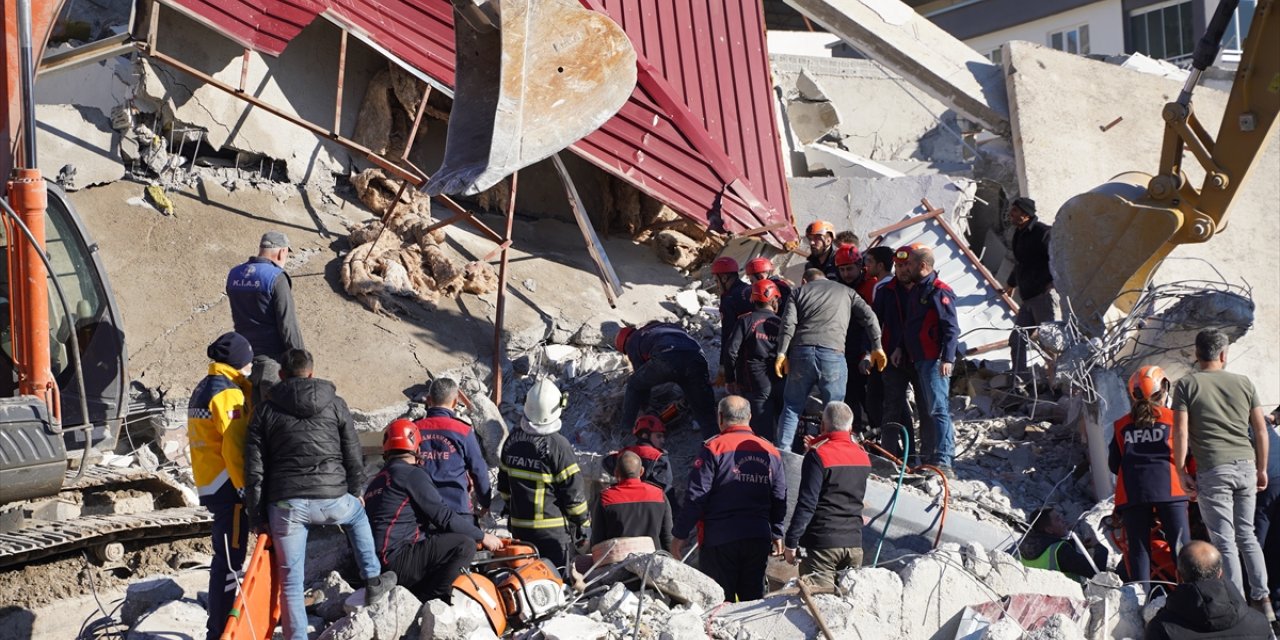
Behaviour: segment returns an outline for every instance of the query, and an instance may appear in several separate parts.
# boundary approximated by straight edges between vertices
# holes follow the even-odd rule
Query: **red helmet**
[[[925,244],[917,243],[903,246],[898,248],[894,253],[894,264],[903,264],[907,262],[911,254],[916,250],[926,248]]]
[[[615,349],[620,352],[625,352],[625,346],[628,339],[634,332],[636,328],[629,326],[625,326],[620,329],[615,337],[614,344]]]
[[[411,420],[401,418],[393,421],[384,431],[383,444],[383,454],[395,451],[409,451],[418,452],[421,435],[418,428]]]
[[[639,436],[643,433],[666,433],[665,425],[658,417],[651,415],[640,415],[636,420],[633,430],[633,435]]]
[[[1149,365],[1142,367],[1130,377],[1128,385],[1131,397],[1136,400],[1148,399],[1157,393],[1163,391],[1169,382],[1162,368],[1158,366]]]
[[[715,259],[710,270],[713,275],[728,274],[732,274],[736,275],[739,271],[739,263],[732,257],[725,256]]]
[[[750,276],[762,273],[768,273],[774,271],[774,266],[771,260],[766,257],[757,257],[747,262],[745,273]]]
[[[829,222],[821,220],[808,224],[805,234],[807,236],[828,234],[835,235],[835,227]]]
[[[835,263],[837,267],[856,264],[861,258],[861,254],[855,245],[849,244],[843,244],[837,250],[835,256]]]
[[[755,282],[751,286],[751,291],[750,300],[753,302],[766,302],[779,299],[781,295],[780,291],[776,283],[769,279],[764,279]]]

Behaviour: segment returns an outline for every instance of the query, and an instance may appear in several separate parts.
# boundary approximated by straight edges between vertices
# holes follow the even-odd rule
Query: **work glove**
[[[877,371],[883,371],[886,367],[888,363],[888,358],[884,350],[880,348],[876,348],[870,353],[870,357],[872,364]]]
[[[787,355],[780,355],[776,357],[775,366],[775,373],[778,378],[785,378],[789,372],[789,367]]]
[[[726,381],[726,376],[724,366],[718,367],[715,379],[712,385],[717,387],[724,386]]]
[[[590,537],[590,525],[576,525],[574,529],[574,542],[576,547],[583,548],[589,543]]]

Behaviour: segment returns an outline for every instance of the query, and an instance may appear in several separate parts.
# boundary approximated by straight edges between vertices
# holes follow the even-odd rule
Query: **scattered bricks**
[[[320,640],[400,640],[418,618],[421,602],[403,587],[396,586],[382,601],[370,606],[364,606],[364,589],[355,592],[346,599],[345,605],[349,610],[353,605],[357,607],[353,612],[336,622],[320,636]]]
[[[885,568],[862,568],[845,571],[840,577],[838,584],[840,593],[844,595],[844,601],[854,608],[850,615],[857,621],[858,628],[865,638],[897,638],[901,632],[903,612],[902,602],[903,582],[897,574]]]
[[[97,492],[85,495],[82,515],[86,516],[103,515],[120,515],[146,513],[155,510],[154,496],[146,492],[130,490],[108,491]]]
[[[610,627],[600,622],[586,616],[574,614],[565,614],[553,618],[542,624],[540,628],[545,640],[598,640],[609,637]]]
[[[642,560],[637,560],[627,565],[627,569],[638,576],[645,576],[647,567],[647,584],[682,604],[695,604],[705,609],[718,605],[724,601],[724,589],[705,574],[669,556],[654,554]]]
[[[165,604],[182,598],[185,590],[173,579],[166,577],[158,577],[130,584],[127,588],[124,602],[120,611],[121,620],[127,625],[132,627],[145,615]]]
[[[128,633],[127,640],[172,640],[176,638],[200,638],[206,635],[206,624],[207,616],[205,610],[196,603],[185,600],[175,600],[161,606],[139,621]]]
[[[440,600],[432,600],[424,604],[420,610],[421,621],[420,628],[420,640],[480,640],[494,635],[485,611],[480,604],[465,596],[455,592],[452,605]]]

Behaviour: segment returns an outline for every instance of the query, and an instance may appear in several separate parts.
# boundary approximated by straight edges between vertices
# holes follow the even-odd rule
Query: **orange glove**
[[[870,354],[871,363],[877,371],[883,371],[886,367],[888,363],[888,357],[882,348],[875,348]]]
[[[780,355],[776,357],[775,366],[775,374],[780,378],[784,378],[789,372],[788,360],[786,355]]]

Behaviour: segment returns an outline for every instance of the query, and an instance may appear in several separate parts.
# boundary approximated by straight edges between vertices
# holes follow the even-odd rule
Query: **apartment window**
[[[1134,51],[1139,52],[1154,58],[1168,60],[1172,62],[1181,62],[1190,58],[1195,46],[1195,36],[1193,32],[1192,0],[1156,5],[1131,14],[1129,18],[1129,26]]]
[[[1240,0],[1234,16],[1228,26],[1223,38],[1222,45],[1225,55],[1235,54],[1237,60],[1245,38],[1247,37],[1249,28],[1257,6],[1257,0]]]
[[[1002,64],[1002,47],[998,47],[991,50],[986,53],[986,57],[993,63],[997,65]]]
[[[1071,29],[1055,32],[1049,34],[1048,43],[1052,48],[1070,53],[1084,55],[1090,53],[1089,42],[1089,32],[1088,25],[1082,25]]]

